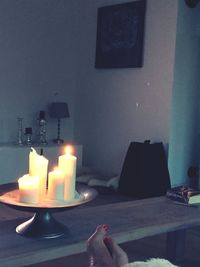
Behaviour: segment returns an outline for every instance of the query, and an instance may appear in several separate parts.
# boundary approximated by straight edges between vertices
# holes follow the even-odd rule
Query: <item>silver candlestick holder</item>
[[[26,144],[26,145],[31,146],[32,144],[32,128],[30,127],[26,127],[28,128],[25,128]]]
[[[45,117],[45,113],[44,111],[40,111],[39,117],[38,122],[39,120],[39,143],[43,145],[47,145],[46,134],[46,128],[47,122]]]
[[[19,118],[21,117],[17,118],[18,127],[17,142],[18,145],[23,145],[23,137],[22,124],[23,118]]]

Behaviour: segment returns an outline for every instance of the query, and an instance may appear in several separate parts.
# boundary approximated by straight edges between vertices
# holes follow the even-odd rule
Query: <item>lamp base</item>
[[[64,140],[57,138],[58,139],[53,139],[53,143],[59,144],[63,144],[64,142]]]

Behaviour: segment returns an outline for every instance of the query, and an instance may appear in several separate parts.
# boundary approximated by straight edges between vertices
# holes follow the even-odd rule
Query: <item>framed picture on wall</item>
[[[136,1],[98,8],[97,25],[96,51],[95,66],[97,68],[135,68],[143,66],[143,52],[144,26],[145,14],[146,0],[139,0],[141,1]]]

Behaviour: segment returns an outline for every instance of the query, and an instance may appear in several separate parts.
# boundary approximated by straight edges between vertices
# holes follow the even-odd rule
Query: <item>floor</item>
[[[154,257],[158,257],[163,258],[165,254],[165,243],[166,235],[162,234],[157,236],[146,238],[136,241],[134,241],[122,244],[121,247],[127,252],[130,261],[141,260],[145,260]],[[187,232],[186,241],[185,260],[178,266],[183,267],[200,267],[200,226],[192,229]],[[46,262],[29,266],[30,267],[58,267],[56,266],[63,267],[88,267],[87,254],[83,253],[48,262]]]

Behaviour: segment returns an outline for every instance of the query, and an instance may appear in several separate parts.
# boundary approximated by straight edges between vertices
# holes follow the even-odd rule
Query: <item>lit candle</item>
[[[42,199],[45,195],[46,191],[47,179],[48,161],[43,155],[39,155],[35,150],[36,149],[31,148],[31,150],[29,154],[29,175],[32,176],[38,176],[39,178],[39,183],[40,199]]]
[[[69,200],[74,198],[75,196],[75,188],[76,170],[76,166],[77,158],[73,155],[71,155],[71,150],[73,149],[69,146],[67,146],[65,152],[67,153],[64,155],[59,156],[58,163],[59,169],[63,172],[65,176],[64,187],[64,200]]]
[[[19,193],[19,201],[25,203],[31,204],[35,204],[39,202],[39,177],[37,176],[30,176],[27,174],[18,179]]]
[[[31,150],[29,154],[29,175],[33,175],[33,174],[35,170],[35,164],[37,156],[38,155],[35,149],[31,147]]]
[[[48,198],[54,200],[59,200],[63,201],[64,199],[64,173],[60,170],[57,168],[55,168],[54,171],[50,172],[49,171],[48,180]]]

